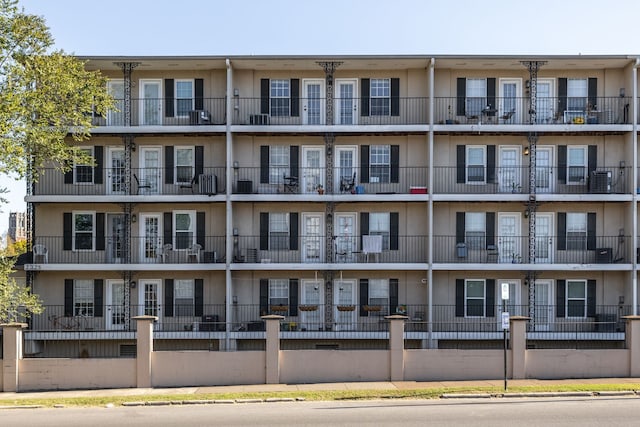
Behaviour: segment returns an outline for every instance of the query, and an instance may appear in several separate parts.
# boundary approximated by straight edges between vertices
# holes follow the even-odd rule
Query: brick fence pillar
[[[522,379],[526,378],[526,327],[529,317],[519,316],[510,317],[510,345],[512,365],[512,373],[511,377],[514,379]]]
[[[23,334],[22,330],[28,326],[24,323],[11,323],[0,325],[3,331],[3,341],[2,378],[2,391],[7,392],[16,392],[19,388],[19,371],[20,361],[23,357],[23,350],[22,346],[23,338]]]
[[[153,343],[153,323],[159,319],[155,316],[137,316],[132,318],[137,322],[137,345],[136,368],[136,383],[138,388],[148,388],[152,387],[152,365]]]
[[[404,381],[404,327],[407,317],[402,315],[392,315],[384,317],[389,320],[389,342],[390,364],[390,381]]]
[[[640,316],[626,316],[622,317],[626,320],[625,337],[625,342],[626,348],[629,352],[629,362],[630,360],[629,373],[629,377],[640,377]]]
[[[266,328],[265,369],[265,384],[279,384],[280,364],[280,321],[285,317],[278,315],[267,315],[261,317],[265,322]]]

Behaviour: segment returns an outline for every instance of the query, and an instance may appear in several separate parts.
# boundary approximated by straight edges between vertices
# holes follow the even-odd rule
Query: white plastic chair
[[[35,244],[33,247],[34,263],[38,263],[38,259],[41,258],[43,263],[48,263],[48,250],[44,245],[40,244]]]
[[[168,243],[162,246],[159,251],[159,254],[161,258],[162,263],[165,263],[167,257],[172,250],[172,244]]]
[[[200,254],[202,249],[201,245],[196,243],[196,244],[191,245],[187,250],[187,254],[188,262],[191,262],[192,259],[194,259],[196,263],[200,263]]]

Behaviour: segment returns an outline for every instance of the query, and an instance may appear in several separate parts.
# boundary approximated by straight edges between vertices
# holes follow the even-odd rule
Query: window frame
[[[84,251],[91,252],[96,250],[96,211],[72,211],[72,251]],[[91,215],[91,231],[83,230],[77,230],[77,217],[81,215]],[[78,234],[82,235],[84,234],[91,235],[91,248],[79,248],[76,241]]]
[[[567,185],[583,185],[586,183],[588,166],[588,146],[584,145],[572,145],[567,147],[567,156],[566,179]],[[581,151],[582,153],[582,162],[573,164],[571,153]],[[579,175],[572,172],[572,168],[581,168],[582,174]]]
[[[173,250],[188,250],[192,245],[196,243],[196,210],[177,210],[172,212],[172,217],[173,243]],[[177,219],[178,215],[188,215],[190,221],[189,228],[184,230],[178,230],[178,223]],[[178,245],[181,241],[179,238],[179,234],[190,234],[190,240],[188,235],[183,237],[185,241],[190,243],[184,248],[182,244]]]
[[[290,216],[288,212],[273,212],[269,214],[269,250],[289,250],[290,234]]]
[[[195,109],[195,79],[174,79],[174,109],[176,117],[189,117],[189,112]],[[180,96],[179,90],[178,86],[185,83],[189,83],[191,87],[191,92],[188,97]],[[180,106],[181,102],[185,102],[186,101],[190,101],[190,107],[185,111],[182,110]]]
[[[288,79],[270,79],[269,84],[269,101],[270,115],[273,117],[291,117],[291,81]]]
[[[467,116],[480,116],[487,105],[487,78],[466,78],[466,85],[465,89],[466,99],[465,111]]]
[[[588,295],[587,290],[587,283],[588,283],[586,279],[572,279],[570,280],[566,280],[565,287],[565,308],[566,318],[583,319],[587,317],[587,313],[588,309],[587,304]],[[570,297],[570,285],[581,286],[583,291],[583,297]],[[580,302],[581,307],[582,315],[572,315],[575,310],[580,308],[580,307],[576,305],[575,306],[576,302]],[[571,302],[574,302],[574,305],[572,306]]]
[[[381,235],[382,237],[382,251],[390,250],[390,233],[391,229],[390,218],[390,212],[369,212],[369,228],[368,235],[372,236]]]
[[[369,150],[369,183],[391,183],[391,144],[379,144],[377,145],[370,145]]]
[[[73,183],[77,185],[90,185],[94,184],[95,177],[95,173],[94,166],[92,165],[74,162],[73,169]],[[95,155],[94,147],[79,147],[78,150],[87,153],[90,157],[95,159],[94,155]],[[85,173],[90,179],[86,179],[80,180],[79,177],[84,176]],[[79,172],[84,170],[85,172]]]
[[[567,78],[567,94],[566,107],[567,111],[585,112],[587,110],[588,102],[588,78]],[[577,83],[581,83],[578,87]]]
[[[73,316],[94,317],[95,315],[95,288],[93,279],[74,279],[73,284]]]
[[[174,279],[174,298],[173,302],[174,306],[174,316],[179,317],[181,316],[186,317],[193,317],[195,312],[195,279]]]
[[[583,212],[567,212],[566,215],[565,239],[566,243],[566,250],[573,250],[582,251],[587,250],[588,228],[588,214]]]
[[[268,294],[268,298],[269,306],[284,306],[289,307],[290,303],[289,296],[289,279],[269,279]]]
[[[464,285],[464,318],[487,318],[486,307],[487,292],[486,285],[486,279],[465,279]],[[468,303],[469,300],[477,300],[481,302],[482,315],[473,315],[469,314],[469,310],[475,308],[475,306],[470,306]],[[469,296],[469,284],[479,284],[482,283],[482,291],[483,295],[481,297],[477,296]]]
[[[382,310],[370,312],[370,315],[385,316],[389,314],[388,311],[390,303],[390,298],[389,279],[368,279],[368,296],[367,303],[371,306],[380,306]]]
[[[375,116],[382,117],[391,115],[391,78],[371,78],[369,85],[369,116]]]
[[[487,237],[486,230],[486,212],[467,212],[465,215],[465,235],[464,235],[466,247],[470,250],[486,250],[486,241]],[[478,233],[475,235],[469,235],[469,233]],[[479,227],[481,223],[483,227]]]
[[[273,145],[269,147],[269,184],[284,184],[284,176],[289,176],[290,172],[290,156],[291,148],[287,145]]]
[[[465,180],[466,184],[477,185],[482,185],[486,184],[487,176],[487,145],[467,145],[465,149],[466,150],[465,157],[466,161],[465,170]],[[482,155],[482,159],[481,163],[471,163],[471,152],[476,150],[480,150]],[[470,172],[471,168],[481,168],[482,172],[481,179],[471,179],[472,174]]]
[[[177,185],[186,184],[190,183],[193,179],[195,175],[195,146],[174,146],[174,184]],[[179,164],[179,160],[178,151],[191,151],[191,160],[190,164]],[[180,168],[189,168],[190,172],[187,180],[183,175]]]

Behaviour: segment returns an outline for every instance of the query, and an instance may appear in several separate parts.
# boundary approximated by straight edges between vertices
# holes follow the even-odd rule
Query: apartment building
[[[26,212],[9,212],[9,225],[7,233],[8,241],[12,243],[25,240],[27,235]]]
[[[629,56],[435,56],[393,56],[86,57],[88,69],[98,69],[109,78],[107,90],[117,99],[117,110],[95,117],[91,139],[81,146],[95,158],[95,166],[77,164],[66,174],[47,168],[26,196],[33,225],[33,262],[25,266],[31,286],[44,300],[46,312],[33,318],[25,335],[27,352],[33,356],[128,356],[133,351],[136,315],[156,315],[156,349],[253,350],[263,345],[264,314],[281,314],[282,349],[386,347],[388,324],[383,317],[394,313],[408,316],[405,340],[407,348],[494,347],[502,345],[501,311],[530,317],[527,336],[531,347],[554,348],[571,339],[587,347],[620,348],[624,342],[623,315],[638,314],[638,246],[637,61]]]

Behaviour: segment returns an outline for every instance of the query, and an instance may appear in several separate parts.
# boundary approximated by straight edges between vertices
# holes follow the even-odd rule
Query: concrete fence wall
[[[444,349],[404,350],[404,316],[389,316],[389,350],[280,350],[280,316],[265,316],[266,328],[266,351],[215,352],[205,351],[167,351],[157,352],[153,350],[153,316],[142,316],[135,318],[137,323],[137,357],[133,359],[24,359],[21,346],[24,324],[0,325],[3,329],[3,356],[0,374],[1,391],[146,387],[167,387],[242,384],[331,382],[348,381],[403,381],[495,379],[503,378],[504,362],[503,350],[464,350]],[[626,320],[626,349],[612,350],[526,350],[526,318],[512,317],[510,348],[507,352],[508,378],[543,378],[640,377],[640,316],[630,316]]]

